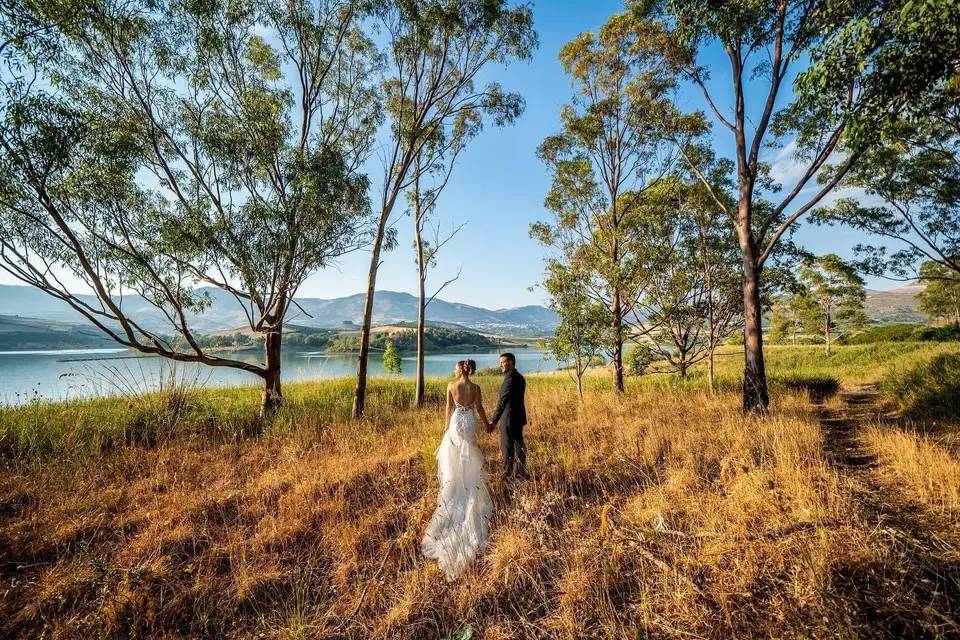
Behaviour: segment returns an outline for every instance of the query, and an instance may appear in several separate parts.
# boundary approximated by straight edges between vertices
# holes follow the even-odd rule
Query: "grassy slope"
[[[842,576],[877,559],[896,564],[887,538],[857,512],[849,488],[823,455],[823,434],[805,388],[893,379],[960,352],[958,344],[885,344],[841,348],[828,360],[817,347],[772,347],[767,354],[776,400],[771,418],[742,417],[735,388],[739,357],[734,350],[721,357],[721,392],[709,395],[699,374],[684,382],[663,374],[633,380],[623,400],[608,393],[606,377],[591,377],[587,400],[581,407],[563,375],[529,377],[530,445],[535,481],[515,488],[492,483],[495,511],[491,547],[470,573],[451,585],[417,547],[437,494],[432,453],[439,439],[442,380],[430,382],[430,409],[408,410],[409,382],[378,380],[372,387],[369,417],[358,425],[348,421],[351,380],[285,385],[286,407],[270,425],[256,418],[257,389],[207,390],[61,405],[36,405],[0,412],[0,572],[6,595],[0,602],[0,634],[116,636],[339,637],[444,637],[470,624],[485,638],[674,636],[737,637],[784,635],[805,627],[812,636],[858,635],[872,624]],[[914,495],[955,518],[957,504],[918,490],[930,483],[922,461],[900,464],[897,455],[929,436],[903,431],[904,442],[873,444],[886,453],[884,471],[918,489]],[[940,444],[937,477],[958,478],[956,449]],[[481,377],[489,406],[499,380]],[[481,442],[491,464],[498,458],[491,436]],[[936,614],[917,610],[918,620]]]

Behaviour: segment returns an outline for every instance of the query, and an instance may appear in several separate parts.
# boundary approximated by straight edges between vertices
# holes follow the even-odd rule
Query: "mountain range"
[[[551,335],[557,324],[557,315],[546,307],[535,305],[492,310],[470,305],[434,299],[427,309],[428,321],[436,324],[454,325],[487,334],[502,335]],[[288,323],[317,328],[345,328],[360,324],[363,314],[364,294],[357,294],[335,299],[297,298],[287,317]],[[61,301],[31,287],[0,284],[0,314],[22,316],[49,321],[86,324],[86,320],[77,312]],[[205,288],[211,303],[201,314],[188,314],[188,323],[197,333],[207,334],[231,330],[247,325],[246,316],[234,298],[227,292],[214,288]],[[373,320],[375,325],[415,321],[417,316],[417,298],[407,293],[378,290],[375,297]],[[122,300],[118,299],[126,313],[147,329],[163,333],[169,333],[169,326],[161,312],[139,296],[124,296]],[[96,304],[95,296],[81,296],[85,302]]]
[[[898,322],[913,323],[925,323],[930,321],[929,317],[918,310],[918,303],[915,296],[924,289],[924,285],[917,283],[911,283],[906,285],[886,291],[868,290],[865,303],[865,311],[868,317],[872,322],[885,324]]]
[[[79,314],[61,301],[31,287],[0,284],[0,350],[103,347],[113,345]],[[490,335],[538,336],[552,334],[557,324],[557,314],[543,306],[535,305],[493,310],[475,306],[435,299],[428,308],[428,320],[431,325],[467,329]],[[357,329],[362,318],[364,295],[358,294],[335,299],[299,298],[287,318],[287,324],[314,328]],[[918,311],[915,296],[924,286],[915,283],[885,291],[868,290],[866,301],[866,313],[871,322],[881,324],[900,322],[925,323],[930,319]],[[221,289],[205,289],[211,300],[211,305],[200,314],[190,314],[188,322],[198,334],[234,333],[246,325],[246,318],[234,299]],[[414,322],[417,314],[417,299],[411,294],[380,290],[376,295],[373,321],[378,326]],[[169,327],[160,311],[138,296],[127,296],[122,299],[123,308],[146,328],[162,333],[169,333]],[[86,302],[95,303],[94,296],[84,296]]]
[[[68,322],[13,316],[0,315],[0,351],[13,351],[59,349],[79,349],[116,347],[117,345],[95,327]]]

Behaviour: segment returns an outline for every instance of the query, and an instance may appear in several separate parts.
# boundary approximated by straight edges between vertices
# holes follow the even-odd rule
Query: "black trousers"
[[[500,441],[502,461],[502,474],[506,476],[512,475],[515,471],[519,474],[526,474],[526,452],[523,434],[523,426],[515,427],[506,427],[501,425],[499,429],[500,433]]]

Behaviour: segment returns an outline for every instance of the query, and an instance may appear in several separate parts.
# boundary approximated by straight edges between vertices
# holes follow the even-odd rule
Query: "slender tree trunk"
[[[361,327],[360,348],[358,359],[357,379],[352,414],[355,419],[362,417],[365,405],[369,350],[375,289],[383,242],[391,207],[384,207],[382,210],[374,243],[372,248],[363,318]]]
[[[686,378],[688,366],[685,360],[685,356],[681,352],[681,358],[679,364],[679,374],[681,378]]]
[[[711,343],[708,355],[708,381],[709,389],[712,394],[715,390],[715,344]]]
[[[831,314],[828,309],[825,315],[824,328],[825,335],[826,353],[829,356],[831,353],[831,333],[830,328],[831,318]]]
[[[583,370],[578,367],[577,385],[578,395],[582,404],[583,398]]]
[[[425,311],[426,307],[425,292],[425,285],[422,273],[419,283],[419,293],[417,337],[416,380],[415,386],[414,407],[420,407],[424,406],[425,394]],[[422,248],[418,248],[419,256],[423,255]],[[418,239],[418,244],[422,244]]]
[[[769,400],[762,341],[762,313],[760,293],[759,271],[756,266],[755,248],[750,237],[743,238],[744,230],[738,229],[741,235],[741,247],[743,254],[744,337],[744,350],[745,360],[742,402],[743,410],[764,413],[768,412]]]
[[[277,327],[277,330],[266,334],[265,339],[265,355],[266,373],[264,377],[264,388],[261,407],[261,415],[268,416],[272,414],[279,408],[282,401],[281,382],[281,361],[282,327]]]
[[[615,288],[613,293],[612,316],[613,343],[611,352],[612,356],[613,372],[613,382],[614,390],[618,393],[623,393],[625,390],[624,377],[623,352],[622,319],[621,294],[619,288]]]
[[[419,155],[416,160],[414,187],[414,213],[415,235],[419,293],[418,302],[417,335],[417,345],[414,401],[413,405],[418,408],[424,406],[425,392],[424,367],[425,351],[425,320],[426,298],[425,292],[426,266],[424,262],[423,222],[420,195],[420,160]]]
[[[716,329],[715,307],[713,298],[712,275],[712,268],[706,238],[705,226],[701,217],[697,215],[697,228],[700,244],[701,258],[705,280],[705,287],[707,296],[708,330],[709,343],[708,348],[708,385],[711,393],[715,392],[715,364],[714,357],[717,340]]]
[[[955,307],[954,316],[954,322],[957,327],[960,327],[960,306],[956,306],[958,307]]]

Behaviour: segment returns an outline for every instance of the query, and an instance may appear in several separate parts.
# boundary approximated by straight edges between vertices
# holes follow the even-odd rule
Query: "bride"
[[[477,443],[477,414],[487,430],[492,430],[483,407],[480,387],[469,379],[477,368],[473,359],[457,362],[455,370],[456,380],[449,383],[446,392],[446,415],[448,427],[436,452],[439,486],[438,504],[421,543],[421,551],[427,557],[436,559],[450,581],[456,578],[475,557],[487,546],[492,505],[487,486],[483,455]]]

